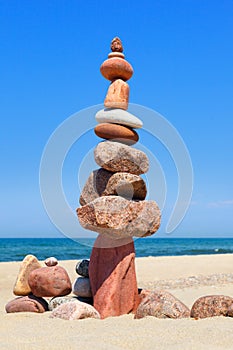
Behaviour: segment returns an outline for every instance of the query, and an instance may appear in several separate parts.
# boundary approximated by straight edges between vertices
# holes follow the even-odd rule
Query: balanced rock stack
[[[129,85],[125,82],[133,76],[133,68],[124,58],[122,43],[119,38],[113,38],[111,45],[111,52],[101,66],[100,71],[105,78],[111,81],[104,104],[107,108],[97,112],[96,117],[98,124],[94,130],[97,136],[106,140],[98,144],[94,152],[95,161],[101,168],[92,172],[87,181],[80,196],[81,207],[77,209],[78,218],[81,225],[85,228],[99,233],[94,245],[90,259],[89,272],[90,283],[94,302],[94,306],[103,318],[110,316],[116,316],[135,311],[138,305],[138,292],[135,269],[135,251],[132,236],[143,237],[151,235],[158,230],[160,223],[160,210],[154,201],[144,201],[147,191],[145,182],[140,176],[148,171],[149,161],[145,153],[130,146],[138,142],[139,136],[134,129],[141,128],[143,124],[141,120],[127,111],[129,98]]]
[[[25,257],[22,263],[14,286],[13,293],[19,297],[9,301],[5,308],[8,313],[21,312],[36,312],[41,313],[48,310],[48,302],[43,298],[50,297],[54,297],[67,295],[71,292],[72,288],[71,282],[67,272],[63,267],[57,266],[58,262],[56,258],[52,257],[46,259],[45,262],[46,267],[42,267],[40,263],[36,257],[30,254]]]

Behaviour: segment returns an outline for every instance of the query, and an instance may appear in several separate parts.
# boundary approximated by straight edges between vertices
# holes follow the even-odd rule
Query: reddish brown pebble
[[[147,291],[141,291],[140,297],[141,301],[137,309],[135,314],[135,318],[138,319],[143,318],[147,316],[153,316],[159,318],[174,318],[172,319],[185,318],[190,317],[190,311],[186,305],[185,305],[178,299],[168,292],[163,290],[158,290],[151,292]]]
[[[119,37],[114,37],[111,42],[111,50],[114,52],[123,52],[123,48],[121,40]]]
[[[105,318],[111,316],[117,316],[129,313],[135,310],[135,307],[138,303],[138,293],[135,269],[135,253],[133,241],[125,245],[114,247],[115,241],[98,235],[95,245],[101,246],[101,240],[105,240],[104,245],[107,240],[109,245],[113,248],[100,248],[94,247],[90,258],[89,271],[90,280],[94,301],[94,306],[100,314],[101,318]]]
[[[26,312],[31,312],[42,313],[48,310],[48,305],[46,301],[33,295],[29,295],[29,296],[20,297],[10,301],[5,307],[7,313]]]
[[[94,129],[95,134],[99,137],[104,139],[108,139],[119,142],[129,145],[135,144],[138,141],[139,137],[137,133],[132,129],[128,127],[117,124],[103,123],[102,124],[98,124]]]
[[[219,295],[213,295],[209,296],[205,296],[201,297],[195,301],[191,309],[191,317],[196,318],[204,318],[218,316],[232,316],[231,311],[230,311],[233,304],[233,298],[229,296]]]
[[[101,74],[107,79],[111,81],[113,81],[117,79],[121,79],[125,81],[129,80],[132,77],[133,73],[133,69],[131,65],[124,59],[114,57],[109,59],[108,59],[103,62],[100,68]]]
[[[118,108],[122,109],[127,110],[128,106],[129,96],[129,85],[121,79],[117,79],[110,85],[104,102],[105,107],[110,108]]]
[[[69,277],[65,269],[60,266],[53,266],[51,267],[45,267],[37,269],[31,272],[29,276],[28,282],[33,294],[39,297],[45,297],[62,296],[67,295],[71,292],[72,288],[71,282]]]

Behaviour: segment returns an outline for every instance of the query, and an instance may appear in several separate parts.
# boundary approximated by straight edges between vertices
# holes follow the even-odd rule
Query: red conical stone
[[[135,253],[134,244],[132,239],[127,239],[127,244],[122,245],[115,247],[117,241],[100,235],[97,238],[91,254],[89,268],[89,274],[92,292],[94,300],[94,305],[93,305],[100,314],[102,318],[113,316],[117,316],[134,312],[138,304],[138,292],[135,268]],[[107,243],[108,248],[102,248],[102,246],[106,246]]]

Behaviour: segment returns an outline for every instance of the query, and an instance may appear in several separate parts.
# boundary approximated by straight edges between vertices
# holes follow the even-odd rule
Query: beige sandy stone
[[[126,110],[128,109],[129,93],[129,85],[121,79],[116,79],[118,80],[113,81],[109,87],[104,103],[104,106],[108,108],[120,108]]]
[[[41,267],[41,265],[36,257],[32,255],[27,255],[22,262],[21,266],[20,267],[19,273],[14,286],[13,293],[18,296],[25,296],[31,293],[31,289],[28,283],[28,278],[30,273],[34,270]]]

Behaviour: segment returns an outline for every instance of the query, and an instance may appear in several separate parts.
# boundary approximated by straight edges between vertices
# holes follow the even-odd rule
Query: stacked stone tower
[[[104,103],[106,108],[97,112],[96,117],[98,124],[95,128],[96,135],[105,140],[98,144],[94,152],[95,161],[101,167],[91,173],[84,187],[80,197],[81,206],[77,211],[80,224],[85,228],[99,233],[94,245],[90,259],[89,272],[91,287],[94,300],[94,306],[99,312],[102,318],[121,315],[134,311],[138,304],[138,292],[135,269],[135,251],[132,237],[143,237],[151,235],[158,230],[160,223],[160,211],[155,201],[145,201],[147,191],[145,182],[139,175],[148,172],[149,160],[145,153],[131,146],[140,139],[135,129],[141,128],[143,124],[141,120],[127,111],[129,98],[129,85],[125,82],[133,76],[133,68],[125,59],[120,38],[113,38],[111,45],[111,52],[101,66],[100,71],[105,78],[111,81]]]

